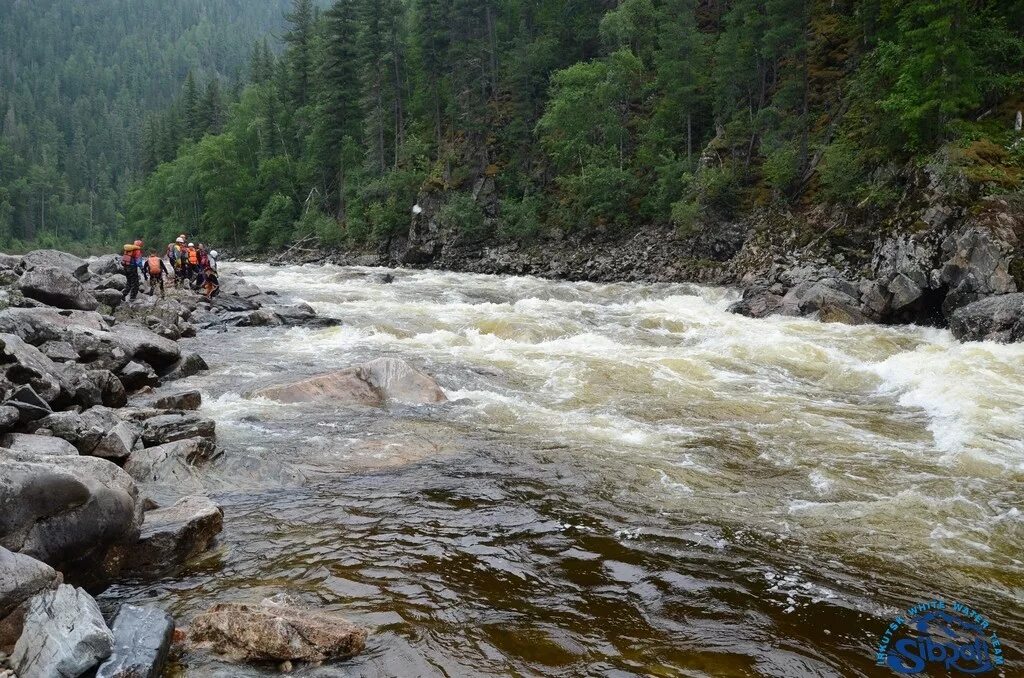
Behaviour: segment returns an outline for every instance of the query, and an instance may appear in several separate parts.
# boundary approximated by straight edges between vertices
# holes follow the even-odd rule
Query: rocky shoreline
[[[36,677],[93,675],[105,677],[158,676],[176,635],[174,620],[158,608],[124,605],[112,620],[105,619],[91,595],[120,579],[171,575],[211,546],[223,526],[223,510],[195,483],[197,470],[223,452],[216,445],[216,423],[198,414],[202,395],[193,389],[150,395],[153,389],[209,369],[201,356],[183,351],[176,341],[203,331],[219,331],[232,326],[329,325],[305,304],[284,304],[273,292],[260,290],[237,275],[222,275],[222,294],[211,301],[169,287],[166,299],[144,296],[128,304],[120,299],[126,281],[114,256],[86,261],[51,249],[18,256],[0,255],[0,508],[0,676]],[[351,626],[330,631],[324,616],[275,600],[250,615],[253,625],[265,625],[268,614],[283,621],[275,627],[282,649],[309,627],[320,631],[309,657],[348,655],[362,648],[366,633]],[[234,614],[232,629],[214,634],[221,611],[211,609],[210,619],[193,621],[203,632],[195,642],[228,654],[241,633],[254,631]],[[265,630],[259,642],[269,642]]]
[[[960,340],[1024,341],[1024,197],[1018,194],[977,197],[961,178],[947,176],[940,168],[927,167],[908,176],[906,192],[896,206],[883,213],[866,210],[856,214],[818,205],[797,213],[760,207],[732,221],[715,220],[699,231],[682,237],[669,227],[656,226],[624,234],[587,235],[554,232],[528,243],[473,239],[445,227],[438,217],[444,200],[435,194],[422,194],[408,233],[396,236],[375,252],[291,252],[277,259],[292,263],[326,263],[423,268],[598,282],[689,282],[737,286],[744,297],[730,310],[753,318],[773,315],[808,316],[827,322],[901,324],[918,324],[948,328]]]

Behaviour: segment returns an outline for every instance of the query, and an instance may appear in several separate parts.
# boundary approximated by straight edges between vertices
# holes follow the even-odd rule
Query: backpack
[[[124,253],[121,258],[121,263],[123,267],[131,267],[133,264],[133,253],[129,252]]]
[[[188,260],[191,265],[198,265],[198,254],[195,248],[189,248],[188,253]]]
[[[150,275],[157,276],[161,275],[162,262],[160,258],[155,256],[151,256],[148,261]]]

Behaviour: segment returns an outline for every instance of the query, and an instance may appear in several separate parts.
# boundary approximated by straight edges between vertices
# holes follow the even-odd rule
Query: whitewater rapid
[[[684,284],[592,284],[426,271],[240,264],[231,267],[262,287],[305,302],[342,323],[337,328],[241,330],[195,340],[213,370],[188,382],[204,391],[203,413],[216,419],[225,459],[206,476],[207,490],[225,499],[227,516],[222,557],[232,575],[202,572],[190,583],[206,593],[186,593],[178,584],[118,590],[113,597],[162,596],[183,616],[244,591],[286,586],[379,627],[378,644],[352,674],[463,675],[533,673],[624,675],[875,675],[872,646],[890,614],[903,605],[941,595],[968,600],[992,617],[1013,657],[1023,632],[1024,345],[958,344],[943,330],[914,327],[851,326],[791,318],[750,319],[727,313],[735,291]],[[436,376],[452,402],[442,407],[392,407],[385,411],[278,403],[241,396],[258,386],[295,379],[383,356],[399,357]],[[515,637],[496,639],[493,628],[504,624]],[[218,670],[198,659],[195,676]]]

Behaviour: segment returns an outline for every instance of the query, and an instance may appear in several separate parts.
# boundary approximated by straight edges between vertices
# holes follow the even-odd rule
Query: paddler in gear
[[[210,300],[219,294],[219,279],[215,270],[208,265],[203,272],[203,288],[205,296],[208,300]]]
[[[186,277],[186,270],[187,258],[185,252],[185,240],[184,236],[179,236],[173,244],[169,258],[174,272],[174,283],[175,287],[181,287]]]
[[[150,255],[143,270],[149,281],[149,297],[154,295],[156,285],[159,284],[161,298],[165,297],[164,277],[168,272],[167,268],[162,258],[160,258],[154,249]]]
[[[127,283],[126,287],[122,294],[122,301],[129,297],[134,301],[139,293],[139,273],[142,266],[141,252],[138,246],[131,244],[126,244],[123,249],[123,254],[121,260],[123,272],[126,277]]]
[[[194,243],[189,242],[186,250],[187,262],[187,271],[186,275],[189,280],[193,280],[199,273],[199,255],[194,244]]]

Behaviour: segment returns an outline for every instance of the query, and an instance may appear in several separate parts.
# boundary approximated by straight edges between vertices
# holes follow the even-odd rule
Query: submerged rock
[[[206,549],[223,527],[223,510],[207,497],[195,495],[182,498],[170,507],[148,511],[145,515],[138,542],[133,546],[126,562],[127,570],[151,574],[168,571],[183,564]]]
[[[157,678],[161,675],[169,653],[174,629],[174,621],[165,611],[153,606],[140,607],[126,604],[121,607],[114,621],[112,630],[114,641],[112,655],[97,669],[96,678]]]
[[[194,619],[189,635],[190,641],[197,646],[209,649],[236,661],[297,661],[318,662],[330,659],[341,659],[353,657],[365,648],[367,632],[338,615],[302,609],[287,597],[280,596],[264,600],[261,604],[227,603],[219,604]]]
[[[56,590],[40,594],[31,599],[25,617],[23,632],[17,643],[10,660],[20,678],[70,678],[80,676],[110,655],[113,647],[113,635],[105,623],[96,602],[83,589],[61,584]]]
[[[403,360],[392,358],[382,358],[339,371],[293,383],[256,390],[251,395],[257,397],[263,397],[287,403],[322,401],[373,406],[381,406],[389,400],[413,404],[425,404],[446,402],[447,398],[435,380],[428,375],[412,367]]]

